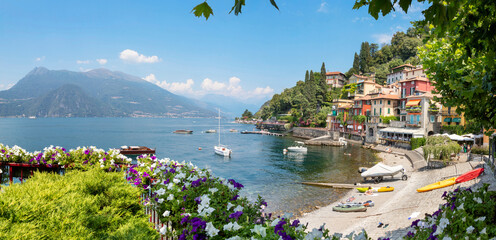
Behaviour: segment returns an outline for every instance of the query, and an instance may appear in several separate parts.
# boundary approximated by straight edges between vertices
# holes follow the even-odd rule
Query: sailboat
[[[221,144],[220,141],[220,118],[221,120],[220,113],[220,108],[219,111],[219,115],[218,120],[219,118],[218,131],[218,145],[213,147],[216,154],[227,157],[230,157],[232,152],[233,151],[226,146]]]

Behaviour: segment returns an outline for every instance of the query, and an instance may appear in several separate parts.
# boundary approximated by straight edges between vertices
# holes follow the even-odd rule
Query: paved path
[[[385,164],[393,166],[400,164],[404,166],[409,177],[407,181],[400,180],[400,174],[393,179],[386,178],[383,182],[377,185],[388,185],[396,188],[393,192],[379,193],[375,196],[370,196],[351,190],[341,201],[345,200],[352,196],[359,202],[370,200],[375,201],[375,207],[369,208],[365,213],[340,213],[332,211],[332,204],[305,215],[299,220],[303,223],[308,223],[308,229],[317,228],[324,222],[326,227],[332,232],[337,232],[347,234],[353,231],[357,232],[364,228],[372,239],[376,239],[380,237],[388,237],[392,239],[399,239],[406,234],[410,230],[408,228],[413,220],[424,217],[426,213],[431,214],[439,208],[439,205],[444,203],[441,197],[444,191],[453,190],[459,186],[464,186],[481,185],[482,181],[492,183],[492,188],[496,188],[496,181],[492,173],[487,174],[480,178],[472,180],[468,182],[445,188],[423,193],[418,193],[416,189],[435,182],[459,175],[472,169],[484,165],[480,162],[465,162],[439,169],[427,169],[423,167],[414,171],[412,164],[408,158],[397,154],[379,153],[379,156],[383,158]],[[409,219],[409,216],[415,212],[419,212],[418,217]],[[386,228],[382,227],[378,228],[379,223],[389,224]]]

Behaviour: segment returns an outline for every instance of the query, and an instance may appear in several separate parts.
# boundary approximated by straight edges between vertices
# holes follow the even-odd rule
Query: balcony
[[[355,104],[354,103],[353,108],[362,108],[362,104]]]
[[[406,113],[420,113],[422,110],[423,109],[419,106],[409,106],[408,108],[407,106],[405,110],[408,112]]]
[[[428,111],[429,111],[430,114],[438,114],[440,110],[438,109],[440,108],[434,107],[429,107]]]
[[[415,128],[419,128],[421,127],[421,123],[419,122],[417,123],[408,123],[404,124],[407,126],[405,127]]]

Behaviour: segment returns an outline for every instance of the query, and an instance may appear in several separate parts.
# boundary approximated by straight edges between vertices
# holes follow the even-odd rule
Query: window
[[[390,108],[388,108],[388,114],[390,114]]]
[[[388,101],[388,105],[390,105],[391,104],[389,99]]]
[[[448,107],[448,114],[451,114],[451,107]]]
[[[374,105],[376,105],[376,100],[374,100]]]
[[[411,87],[410,91],[410,95],[414,95],[415,89],[415,87]]]
[[[410,124],[413,124],[414,122],[414,117],[415,116],[411,115],[410,120]]]
[[[405,101],[402,101],[402,109],[405,109]]]
[[[382,115],[382,108],[380,108],[380,113],[378,114]]]
[[[380,104],[382,105],[382,100],[380,100]]]
[[[376,114],[376,108],[374,108],[374,117]]]
[[[416,118],[418,124],[420,121],[420,115],[417,115],[417,120]]]
[[[435,121],[435,116],[431,115],[430,118],[430,120],[433,124]]]

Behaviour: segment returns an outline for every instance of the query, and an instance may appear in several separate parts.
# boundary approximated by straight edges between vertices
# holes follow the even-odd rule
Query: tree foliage
[[[214,14],[212,9],[207,2],[208,1],[204,1],[204,2],[197,5],[193,8],[191,12],[197,17],[201,17],[203,16],[207,21],[209,17],[209,16]],[[233,12],[236,16],[241,13],[242,13],[242,8],[245,4],[245,0],[234,0],[234,3],[229,13],[229,14]],[[279,11],[279,7],[277,5],[275,0],[269,0],[270,4]]]
[[[243,112],[242,117],[244,119],[249,119],[253,118],[253,116],[252,112],[251,112],[247,109]]]

